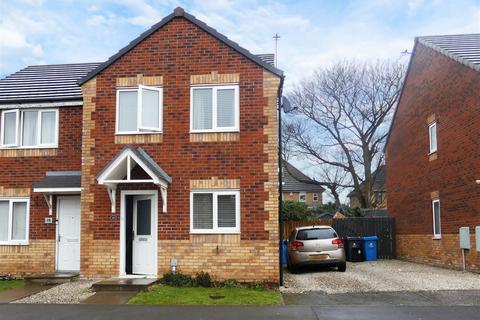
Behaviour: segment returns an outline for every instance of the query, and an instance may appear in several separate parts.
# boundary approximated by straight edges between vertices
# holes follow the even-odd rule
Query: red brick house
[[[28,67],[0,81],[0,106],[2,113],[0,163],[0,273],[28,274],[41,272],[74,271],[86,277],[102,277],[135,275],[160,276],[174,265],[183,273],[209,272],[218,279],[278,282],[278,134],[277,103],[283,82],[283,73],[261,56],[256,56],[181,9],[177,9],[102,64],[59,65]]]
[[[478,147],[480,133],[480,34],[466,35],[417,37],[403,89],[392,125],[386,148],[388,211],[390,215],[396,218],[398,256],[405,259],[454,268],[462,268],[462,256],[459,244],[459,227],[470,227],[471,247],[466,256],[467,269],[480,271],[480,248],[475,245],[475,227],[480,225],[480,186],[476,181],[480,179],[480,151]]]

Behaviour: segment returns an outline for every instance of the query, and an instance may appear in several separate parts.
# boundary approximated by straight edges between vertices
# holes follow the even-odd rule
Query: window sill
[[[441,240],[442,239],[441,235],[435,235],[437,236],[433,236],[432,239],[433,240]]]
[[[218,130],[190,130],[190,134],[194,134],[211,133],[233,133],[240,132],[240,130],[238,129],[220,129]]]
[[[195,231],[191,230],[190,233],[190,234],[195,235],[199,235],[206,234],[204,235],[221,234],[241,234],[241,232],[239,231],[223,231],[211,230],[213,231],[203,230]]]
[[[57,149],[58,147],[58,145],[51,145],[49,146],[27,146],[23,147],[13,146],[10,147],[6,146],[0,146],[0,150],[26,150],[45,149]]]
[[[152,135],[163,134],[163,132],[161,131],[156,131],[146,132],[142,131],[140,132],[116,132],[115,134],[116,136],[133,135]]]
[[[26,241],[22,241],[20,242],[0,242],[0,246],[28,246],[29,244],[29,242],[28,241],[24,242]]]
[[[428,154],[429,161],[432,161],[437,159],[438,157],[437,151],[433,152],[432,152]]]

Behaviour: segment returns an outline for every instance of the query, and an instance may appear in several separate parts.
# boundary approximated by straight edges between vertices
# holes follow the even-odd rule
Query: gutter
[[[286,76],[282,75],[278,92],[277,102],[278,106],[278,163],[279,185],[278,189],[279,191],[278,199],[279,203],[278,206],[279,210],[278,214],[279,232],[279,283],[282,287],[284,283],[284,278],[282,261],[283,253],[283,231],[282,208],[282,203],[283,199],[282,192],[283,187],[282,180],[283,179],[282,174],[283,171],[282,158],[282,101],[283,86],[285,77]]]

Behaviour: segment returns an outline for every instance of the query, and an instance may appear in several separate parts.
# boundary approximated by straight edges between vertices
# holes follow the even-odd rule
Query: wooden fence
[[[395,218],[385,217],[379,218],[352,218],[312,221],[284,221],[284,239],[288,239],[294,228],[302,226],[319,225],[331,225],[337,232],[340,238],[349,237],[378,236],[379,240],[377,246],[378,258],[383,259],[396,259],[396,253],[395,224]]]

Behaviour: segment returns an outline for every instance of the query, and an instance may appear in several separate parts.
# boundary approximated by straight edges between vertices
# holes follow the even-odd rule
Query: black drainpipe
[[[282,173],[283,162],[282,155],[282,95],[284,79],[286,77],[282,76],[278,92],[277,105],[278,103],[278,159],[278,168],[279,182],[278,193],[279,191],[278,199],[279,203],[278,206],[279,210],[278,214],[279,224],[279,280],[280,286],[283,286],[284,282],[283,267],[282,263],[283,251],[283,232],[282,209],[282,187],[283,189],[282,180],[283,180]]]

